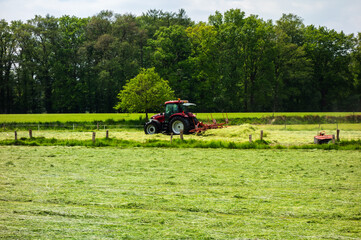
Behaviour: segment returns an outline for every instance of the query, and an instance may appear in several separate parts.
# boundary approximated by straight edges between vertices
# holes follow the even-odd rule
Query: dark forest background
[[[217,12],[210,16],[207,23],[194,23],[182,9],[177,12],[164,12],[160,10],[150,10],[140,16],[129,14],[115,14],[110,11],[103,11],[93,17],[83,18],[68,16],[57,18],[50,16],[36,16],[27,22],[15,21],[10,23],[0,19],[0,113],[26,113],[115,112],[113,108],[118,100],[116,96],[128,80],[135,77],[141,69],[155,67],[156,72],[164,79],[168,80],[176,96],[197,103],[199,111],[209,112],[294,111],[361,111],[361,33],[348,35],[325,27],[305,26],[300,16],[285,14],[276,22],[266,21],[255,15],[248,16],[238,8],[222,13]]]

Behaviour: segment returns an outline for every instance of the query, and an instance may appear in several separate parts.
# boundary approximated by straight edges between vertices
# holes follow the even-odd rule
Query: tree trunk
[[[147,123],[149,121],[148,114],[148,109],[145,110],[146,114],[146,119],[145,119]]]
[[[254,84],[255,86],[256,73],[256,69],[255,71],[251,73],[250,78],[250,83],[251,85],[249,91],[250,89],[250,110],[253,111],[254,111],[254,93],[255,89]]]
[[[319,81],[321,86],[319,90],[321,95],[320,104],[320,110],[322,111],[326,111],[328,110],[327,106],[328,107],[327,97],[328,93],[328,85],[323,82],[324,80],[322,76]]]
[[[248,103],[247,105],[248,99],[248,84],[247,77],[245,77],[244,88],[244,111],[247,112],[248,108]]]

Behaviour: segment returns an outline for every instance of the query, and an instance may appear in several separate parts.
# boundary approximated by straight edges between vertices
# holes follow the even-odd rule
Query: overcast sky
[[[159,9],[165,11],[177,12],[181,8],[185,9],[188,16],[195,21],[207,21],[209,16],[218,10],[222,13],[233,8],[238,8],[245,12],[247,16],[254,13],[265,20],[270,19],[274,21],[278,20],[282,15],[282,13],[292,13],[297,15],[303,19],[305,25],[325,26],[330,29],[334,29],[339,31],[343,30],[346,34],[361,32],[361,0],[179,0],[175,1],[171,0],[0,0],[0,19],[4,19],[8,21],[17,20],[21,20],[25,21],[31,19],[36,15],[44,16],[47,14],[57,17],[64,15],[73,15],[79,17],[86,17],[95,15],[102,10],[110,10],[118,14],[131,13],[138,16],[146,12],[151,9]]]

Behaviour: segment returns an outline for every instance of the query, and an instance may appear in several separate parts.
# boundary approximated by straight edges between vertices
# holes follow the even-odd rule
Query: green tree
[[[55,45],[59,38],[58,19],[52,16],[48,15],[45,17],[37,16],[33,19],[28,22],[32,25],[33,32],[33,36],[36,40],[34,50],[35,51],[34,58],[35,63],[36,61],[35,75],[36,81],[40,82],[42,86],[42,90],[44,97],[44,104],[46,112],[55,112],[55,109],[53,109],[53,105],[54,75],[53,77],[54,72],[55,49],[56,45]]]
[[[305,26],[301,18],[292,14],[285,14],[275,24],[253,15],[247,15],[239,9],[231,9],[222,14],[218,12],[209,17],[209,23],[194,24],[182,9],[176,13],[151,10],[139,17],[129,14],[120,15],[109,11],[103,11],[90,18],[38,16],[26,22],[16,21],[10,23],[0,19],[0,113],[51,112],[111,112],[118,101],[117,95],[129,79],[134,78],[141,71],[144,75],[144,68],[154,68],[161,78],[167,79],[175,94],[196,102],[202,111],[358,111],[361,105],[361,53],[360,49],[361,36],[346,35],[323,27]]]
[[[85,25],[87,24],[87,19],[83,19],[75,17],[64,16],[59,19],[59,38],[56,44],[54,63],[53,104],[53,108],[58,112],[84,112],[84,108],[80,102],[82,98],[78,96],[83,95],[82,82],[80,78],[80,60],[78,50],[84,40]]]
[[[118,95],[118,99],[120,100],[114,108],[118,110],[133,112],[146,112],[146,120],[148,120],[148,114],[150,110],[154,110],[166,101],[174,97],[174,92],[169,86],[167,81],[163,79],[156,73],[154,68],[149,69],[141,69],[141,72],[134,78],[128,81]]]
[[[204,23],[200,23],[195,26],[186,29],[191,45],[191,54],[188,61],[191,63],[192,69],[190,87],[192,89],[189,98],[196,102],[198,107],[202,111],[220,111],[224,110],[222,104],[220,104],[220,92],[221,90],[219,82],[219,73],[218,68],[219,64],[219,52],[217,42],[217,32],[215,26],[209,26]]]
[[[138,21],[143,29],[145,29],[147,33],[149,38],[153,38],[156,31],[160,29],[161,27],[165,27],[167,28],[171,26],[177,25],[181,25],[185,27],[191,26],[194,24],[191,20],[187,15],[185,9],[181,9],[177,12],[179,13],[169,12],[164,12],[161,10],[154,9],[147,11],[147,13],[143,13],[142,16],[138,17]]]
[[[184,26],[175,25],[168,28],[162,28],[155,33],[156,40],[152,41],[152,45],[155,50],[153,56],[153,65],[161,76],[169,80],[170,86],[174,89],[176,94],[185,98],[189,98],[192,90],[190,86],[191,81],[190,78],[190,71],[192,67],[189,63],[189,57],[191,53],[191,45]]]
[[[219,55],[217,67],[219,75],[219,83],[220,89],[218,98],[221,106],[227,106],[224,110],[231,111],[263,111],[269,108],[269,83],[273,80],[272,65],[272,51],[273,45],[272,40],[273,34],[271,21],[266,22],[254,15],[245,18],[245,13],[239,9],[231,9],[222,15],[218,11],[214,16],[210,16],[209,23],[217,29],[217,42]]]
[[[351,101],[349,105],[353,107],[349,108],[350,110],[355,111],[361,111],[361,32],[359,32],[357,37],[355,39],[356,45],[352,54],[352,59],[351,68],[353,76],[354,81],[353,82],[354,88],[354,92],[351,98]]]
[[[272,66],[268,64],[271,62],[269,52],[269,50],[273,47],[271,42],[272,32],[272,26],[270,22],[265,22],[254,15],[252,15],[245,19],[241,34],[242,38],[241,45],[243,56],[243,65],[241,69],[243,80],[241,84],[243,92],[244,111],[264,111],[264,103],[269,102],[267,99],[260,99],[259,97],[267,95],[267,93],[263,91],[269,89],[269,84],[273,78],[271,70]]]
[[[16,84],[14,86],[15,96],[14,103],[16,106],[16,112],[25,113],[41,113],[45,111],[42,87],[40,81],[37,81],[35,76],[37,62],[34,60],[35,52],[36,40],[33,36],[33,27],[29,24],[23,23],[20,21],[14,21],[12,24],[14,31],[14,35],[16,39],[16,50],[17,48],[15,59],[16,63],[13,70]]]
[[[103,12],[91,18],[85,29],[85,43],[79,48],[79,52],[83,61],[82,66],[83,73],[82,80],[85,84],[82,84],[85,94],[86,110],[93,112],[111,112],[116,102],[116,95],[122,88],[126,84],[126,80],[138,75],[142,61],[142,47],[146,42],[146,34],[139,27],[135,16],[128,14],[122,15],[114,14],[111,12]]]
[[[340,34],[334,30],[330,30],[324,27],[317,28],[311,25],[306,28],[306,44],[306,51],[314,66],[312,79],[314,88],[318,91],[319,99],[318,109],[313,109],[317,111],[335,111],[344,109],[340,107],[340,103],[349,97],[350,94],[353,87],[353,81],[351,72],[349,67],[351,63],[351,55],[350,53],[354,47],[353,35],[347,35],[342,32]]]
[[[82,84],[81,84],[83,95],[81,101],[85,112],[106,112],[108,106],[111,109],[115,102],[107,106],[106,102],[108,99],[108,95],[106,95],[107,90],[112,84],[109,83],[110,77],[109,79],[110,74],[109,67],[111,68],[110,59],[114,59],[114,50],[113,45],[115,40],[112,35],[112,24],[114,20],[113,12],[109,11],[103,11],[98,14],[90,18],[89,21],[85,27],[84,40],[83,44],[80,46],[78,51],[81,64],[80,68],[81,68],[80,76]],[[112,90],[116,92],[121,89],[113,85]],[[115,101],[115,96],[113,96],[113,97]]]
[[[244,19],[245,13],[239,9],[232,9],[224,13],[224,17],[221,13],[217,12],[213,15],[209,17],[209,22],[216,30],[217,34],[215,43],[217,47],[217,52],[213,53],[215,58],[216,64],[215,68],[218,76],[218,83],[214,84],[219,87],[218,93],[215,97],[218,106],[223,108],[217,110],[234,111],[239,111],[241,103],[241,95],[243,95],[241,91],[242,68],[244,64],[244,58],[242,46],[242,28],[245,21]]]
[[[11,28],[5,20],[0,20],[0,112],[6,113],[10,113],[13,103],[13,78],[11,70],[12,66],[14,62],[14,54],[16,50],[16,41],[14,37],[13,32]]]
[[[284,14],[276,23],[278,24],[274,27],[275,35],[275,43],[273,63],[274,63],[274,75],[275,77],[271,87],[272,91],[272,111],[310,111],[314,110],[316,96],[314,88],[312,86],[312,66],[311,61],[307,57],[303,43],[305,27],[302,22],[302,19],[295,15],[290,14],[286,15]]]

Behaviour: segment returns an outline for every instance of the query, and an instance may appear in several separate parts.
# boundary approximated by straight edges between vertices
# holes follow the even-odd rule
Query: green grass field
[[[61,123],[70,122],[84,122],[105,121],[111,119],[115,121],[120,121],[122,120],[126,121],[133,120],[139,120],[139,118],[145,118],[145,114],[141,113],[131,113],[133,114],[125,113],[104,113],[90,114],[77,113],[75,114],[0,114],[0,123],[15,122],[29,123],[58,122],[63,122]]]
[[[84,122],[105,121],[111,119],[115,121],[122,121],[139,120],[140,118],[145,119],[145,113],[135,113],[131,114],[127,113],[110,113],[86,114],[78,113],[76,114],[0,114],[0,123],[17,122],[37,123],[52,122]],[[343,112],[306,112],[284,113],[227,113],[229,119],[242,118],[258,118],[276,116],[305,116],[309,115],[314,116],[337,116],[360,115],[361,113]],[[226,115],[221,113],[198,113],[197,116],[200,119],[205,120],[215,118],[219,119],[223,119]],[[150,113],[149,117],[153,115]]]
[[[136,148],[126,149],[112,148],[0,146],[0,238],[9,239],[210,239],[360,239],[361,231],[361,179],[360,151],[286,150],[165,149],[155,148],[150,149]]]
[[[128,146],[96,148],[91,142],[92,132],[96,131],[96,138],[104,141],[106,126],[100,126],[100,130],[89,130],[85,128],[63,130],[46,128],[35,123],[48,122],[88,122],[113,120],[118,121],[138,121],[144,114],[32,114],[28,115],[0,115],[0,123],[12,122],[29,123],[33,128],[34,141],[50,141],[89,142],[88,147],[38,146],[0,146],[0,238],[9,239],[230,239],[361,239],[361,153],[358,145],[344,148],[348,151],[320,150],[312,146],[314,136],[323,129],[328,134],[335,134],[337,128],[341,130],[341,140],[361,140],[361,123],[282,125],[243,124],[215,130],[210,130],[200,135],[186,135],[185,139],[190,141],[181,148],[143,148],[141,143],[151,143],[159,140],[169,144],[170,136],[162,134],[145,135],[142,128],[109,128],[109,135],[112,140],[129,141]],[[313,150],[270,149],[264,150],[244,150],[188,148],[193,142],[204,142],[207,148],[222,143],[229,146],[248,142],[250,134],[255,142],[258,138],[262,129],[266,141],[275,148],[308,144]],[[5,142],[14,139],[14,130],[3,127],[0,132],[0,141]],[[261,118],[265,115],[229,113],[228,118]],[[29,139],[27,127],[18,129],[16,127],[18,139]],[[207,114],[198,114],[199,118],[207,119]],[[215,118],[222,118],[222,114],[211,114]],[[177,135],[173,144],[181,144]]]

